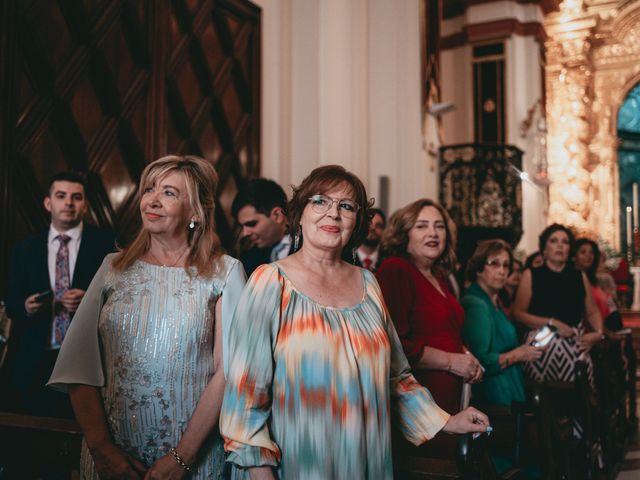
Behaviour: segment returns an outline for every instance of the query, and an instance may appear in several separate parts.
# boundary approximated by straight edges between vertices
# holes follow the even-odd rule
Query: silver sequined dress
[[[109,255],[94,279],[73,321],[49,384],[57,388],[72,383],[100,386],[110,432],[118,445],[148,466],[177,444],[207,384],[214,373],[213,356],[214,338],[214,305],[222,294],[223,346],[229,331],[229,322],[244,282],[244,272],[238,260],[224,256],[224,266],[213,279],[191,278],[182,267],[161,267],[138,261],[125,272],[119,273],[111,269]],[[222,440],[217,429],[202,448],[193,479],[218,479],[224,463]],[[97,478],[89,452],[84,447],[81,462],[82,478]],[[86,335],[98,344],[88,348]],[[100,362],[90,371],[85,364]]]

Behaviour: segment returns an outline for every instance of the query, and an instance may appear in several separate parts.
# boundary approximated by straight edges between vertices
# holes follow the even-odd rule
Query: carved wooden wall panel
[[[89,222],[114,228],[124,240],[138,227],[136,185],[145,164],[167,153],[199,154],[214,163],[220,175],[218,219],[221,236],[228,247],[232,239],[228,212],[239,183],[259,174],[260,10],[247,0],[49,0],[6,0],[1,7],[0,82],[0,163],[2,175],[2,241],[0,264],[5,273],[10,248],[27,234],[47,227],[48,221],[42,202],[48,177],[61,170],[72,169],[86,172],[91,209]],[[0,293],[4,293],[6,278],[4,274]]]

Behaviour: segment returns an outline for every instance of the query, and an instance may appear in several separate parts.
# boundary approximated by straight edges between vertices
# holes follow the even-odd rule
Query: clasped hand
[[[145,476],[147,469],[142,463],[121,449],[111,442],[104,442],[91,450],[91,452],[98,475],[101,480],[142,480]]]
[[[476,358],[476,357],[469,353],[463,354],[450,354],[451,365],[449,370],[456,375],[463,377],[464,381],[468,383],[477,383],[481,381],[483,376],[484,370],[480,363]]]

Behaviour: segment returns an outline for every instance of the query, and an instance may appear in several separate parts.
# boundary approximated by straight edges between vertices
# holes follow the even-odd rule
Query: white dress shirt
[[[370,269],[376,266],[379,256],[379,250],[380,249],[376,248],[373,253],[369,254],[365,253],[361,248],[356,249],[356,253],[361,265],[365,265],[365,259],[368,258],[371,260],[371,265]]]
[[[51,290],[55,291],[55,281],[56,259],[57,253],[60,246],[60,242],[54,238],[63,233],[71,238],[68,244],[69,256],[69,266],[70,284],[73,280],[73,277],[81,241],[83,228],[83,224],[82,221],[79,225],[65,232],[59,232],[51,225],[49,230],[48,241],[48,268],[51,287]]]
[[[286,234],[279,242],[272,247],[270,254],[270,263],[287,257],[290,253],[292,240],[290,235]]]

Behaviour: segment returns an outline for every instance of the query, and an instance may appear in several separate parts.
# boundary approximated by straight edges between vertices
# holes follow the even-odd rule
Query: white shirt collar
[[[77,226],[64,232],[59,231],[51,224],[49,229],[48,242],[53,243],[58,235],[64,234],[70,237],[72,241],[77,241],[81,239],[83,228],[83,222],[80,222]]]
[[[371,259],[371,265],[375,265],[378,259],[379,255],[379,248],[376,248],[373,253],[369,254],[367,254],[360,248],[358,248],[356,252],[359,259],[362,264],[365,258],[367,258]]]
[[[290,235],[289,234],[285,234],[285,235],[278,244],[281,245],[291,245],[292,241],[292,239]]]
[[[270,255],[270,261],[276,261],[284,258],[289,255],[291,248],[292,240],[290,234],[285,234],[283,238],[276,244],[271,248]]]

